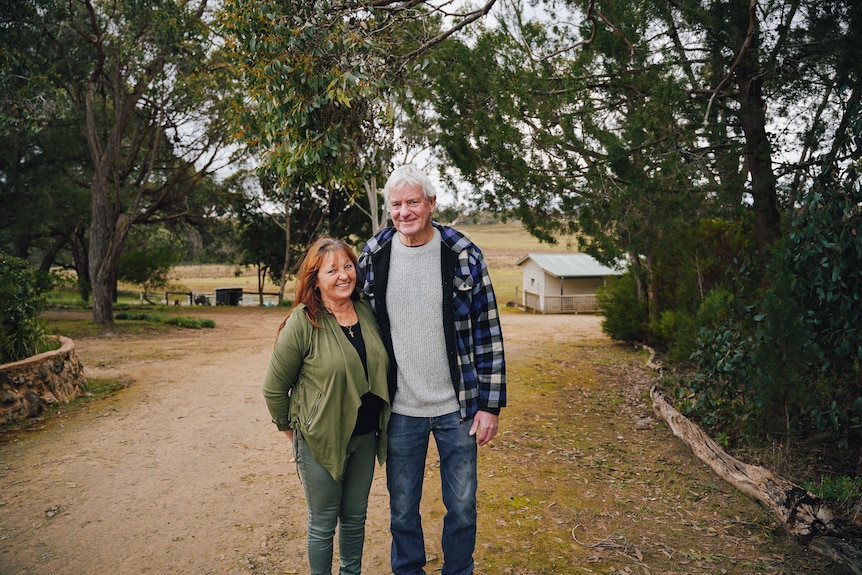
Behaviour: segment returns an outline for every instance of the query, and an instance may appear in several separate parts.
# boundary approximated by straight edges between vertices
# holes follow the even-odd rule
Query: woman
[[[298,271],[294,305],[280,328],[263,385],[263,393],[274,423],[292,441],[295,460],[308,505],[308,557],[311,575],[330,575],[333,555],[333,536],[339,526],[340,575],[358,575],[361,571],[368,498],[373,476],[375,453],[381,465],[386,455],[386,427],[390,411],[386,374],[388,366],[387,353],[378,334],[372,310],[367,300],[359,299],[356,283],[357,258],[351,248],[340,240],[321,238],[310,247]]]

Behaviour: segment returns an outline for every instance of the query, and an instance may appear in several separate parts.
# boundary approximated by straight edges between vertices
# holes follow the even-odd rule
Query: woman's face
[[[341,250],[329,252],[323,256],[317,276],[317,281],[323,303],[328,307],[332,303],[339,303],[350,299],[354,291],[356,283],[356,271],[352,260]]]

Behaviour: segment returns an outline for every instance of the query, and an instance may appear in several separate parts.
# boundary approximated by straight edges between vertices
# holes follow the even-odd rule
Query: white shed
[[[529,254],[516,262],[522,269],[522,304],[526,310],[543,313],[595,313],[599,310],[595,294],[597,287],[604,285],[607,277],[621,275],[624,271],[603,265],[587,254],[555,253],[551,254]]]

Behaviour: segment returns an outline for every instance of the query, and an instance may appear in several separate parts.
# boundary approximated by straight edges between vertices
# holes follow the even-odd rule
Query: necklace
[[[348,325],[343,325],[339,320],[337,315],[327,306],[327,311],[334,317],[336,321],[339,325],[350,338],[354,338],[355,336],[353,329],[354,326],[359,326],[358,318],[352,310],[342,313],[342,315],[352,316],[357,318],[354,324]]]

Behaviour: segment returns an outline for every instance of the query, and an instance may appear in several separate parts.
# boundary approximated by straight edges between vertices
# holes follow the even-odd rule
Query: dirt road
[[[259,389],[276,328],[285,311],[280,309],[219,307],[202,314],[217,321],[215,330],[177,330],[156,338],[97,337],[75,342],[88,377],[129,376],[133,385],[109,399],[97,401],[79,413],[51,418],[36,429],[12,436],[0,448],[0,575],[31,575],[168,574],[305,573],[305,503],[285,439],[271,424]],[[598,318],[591,316],[539,316],[503,314],[507,351],[512,357],[530,353],[530,348],[558,338],[601,338]],[[383,469],[378,469],[371,496],[364,570],[373,575],[388,572],[388,514]],[[277,545],[279,552],[275,568],[267,550]]]

